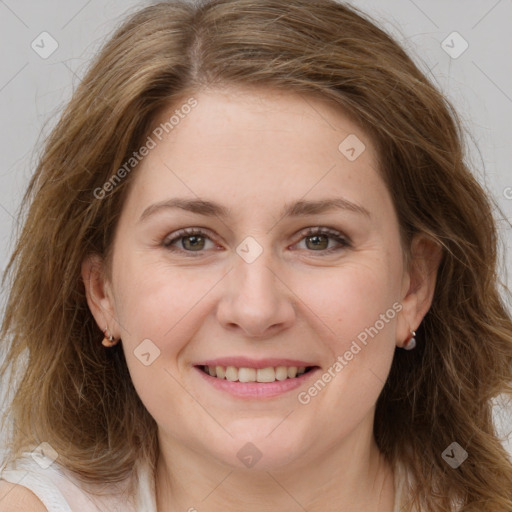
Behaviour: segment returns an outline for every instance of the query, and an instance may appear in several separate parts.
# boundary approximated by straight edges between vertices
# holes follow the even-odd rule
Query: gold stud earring
[[[107,329],[106,327],[103,331],[104,335],[104,338],[102,342],[102,345],[108,348],[109,348],[117,344],[117,340],[115,340],[113,336],[109,334],[108,336],[107,333]]]

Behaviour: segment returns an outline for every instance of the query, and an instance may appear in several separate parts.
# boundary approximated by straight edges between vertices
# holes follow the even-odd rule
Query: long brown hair
[[[512,320],[499,293],[497,269],[497,234],[490,201],[465,164],[460,120],[448,102],[391,37],[356,9],[330,0],[216,0],[193,5],[184,1],[161,2],[136,12],[120,27],[95,60],[48,140],[24,200],[24,223],[6,275],[10,290],[1,335],[7,354],[0,375],[6,378],[10,372],[15,392],[9,412],[14,423],[9,459],[45,440],[59,453],[59,461],[82,478],[99,483],[124,478],[142,456],[154,464],[158,452],[155,422],[143,406],[131,382],[121,347],[105,351],[100,344],[102,337],[87,306],[80,270],[85,255],[95,253],[107,258],[121,207],[136,168],[100,200],[96,193],[144,142],[161,109],[209,87],[258,85],[328,98],[358,121],[379,149],[379,169],[391,192],[405,240],[409,243],[415,233],[423,233],[444,248],[433,304],[417,334],[418,348],[410,352],[397,350],[388,380],[377,404],[374,432],[379,448],[391,463],[403,462],[413,479],[411,499],[425,511],[482,511],[512,511],[512,464],[494,431],[490,400],[502,393],[512,394]],[[450,468],[441,455],[455,441],[470,455],[457,469]]]

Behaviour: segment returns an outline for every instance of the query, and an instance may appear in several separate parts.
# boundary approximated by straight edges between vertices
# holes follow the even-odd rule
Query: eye
[[[174,252],[184,251],[187,252],[199,252],[206,249],[207,242],[213,243],[209,236],[207,231],[197,228],[187,228],[179,231],[174,234],[170,238],[166,238],[163,243],[164,247]],[[180,246],[182,247],[176,247],[176,245]]]
[[[178,231],[166,238],[162,244],[165,248],[173,252],[187,253],[187,256],[200,256],[203,251],[218,247],[212,240],[209,230],[201,228],[187,228]],[[338,231],[324,227],[314,227],[300,232],[301,239],[297,246],[304,241],[307,252],[317,252],[319,256],[327,255],[344,249],[351,246],[349,239]],[[331,241],[334,241],[334,246],[330,245]]]
[[[300,233],[303,238],[302,238],[299,244],[304,240],[306,249],[312,249],[308,252],[318,252],[322,255],[329,254],[351,246],[349,239],[338,231],[323,227],[316,227],[314,228],[310,228]],[[334,246],[329,247],[330,241],[336,242]]]

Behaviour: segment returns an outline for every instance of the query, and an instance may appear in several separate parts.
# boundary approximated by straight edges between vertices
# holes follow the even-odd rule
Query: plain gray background
[[[469,159],[479,180],[484,184],[508,219],[512,220],[512,33],[512,0],[354,0],[349,2],[367,12],[400,41],[424,71],[430,74],[459,111],[468,132]],[[29,178],[35,166],[37,152],[84,73],[88,63],[112,29],[118,25],[126,14],[150,3],[131,0],[79,0],[57,1],[0,0],[0,36],[1,42],[0,95],[1,127],[0,150],[0,271],[4,268],[12,245],[16,222],[16,211]],[[502,217],[499,222],[502,239],[502,275],[505,282],[512,286],[512,232]],[[502,427],[512,431],[512,411],[501,406],[497,412]],[[53,45],[59,45],[51,55],[46,55]],[[5,290],[1,291],[0,299],[5,300]]]

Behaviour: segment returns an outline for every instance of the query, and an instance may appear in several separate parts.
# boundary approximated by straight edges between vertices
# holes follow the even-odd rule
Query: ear
[[[402,346],[409,337],[411,330],[416,331],[431,306],[434,294],[438,270],[442,259],[443,252],[440,245],[422,234],[417,234],[413,239],[411,245],[409,268],[405,270],[402,286],[402,298],[401,303],[403,308],[399,317],[397,328],[397,345]]]
[[[98,254],[93,254],[88,256],[83,260],[81,270],[82,279],[85,287],[86,296],[89,308],[96,321],[98,328],[102,331],[107,328],[109,334],[118,339],[120,331],[115,312],[115,304],[110,284],[106,277],[105,267],[103,259]]]

